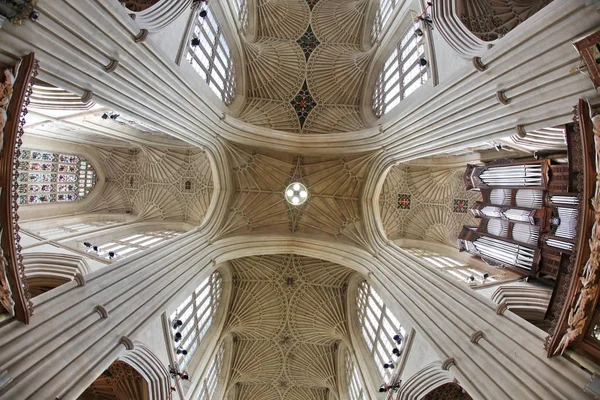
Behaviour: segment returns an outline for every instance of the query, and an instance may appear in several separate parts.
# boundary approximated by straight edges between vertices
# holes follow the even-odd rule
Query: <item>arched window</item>
[[[50,239],[86,231],[93,230],[100,228],[106,227],[118,223],[115,221],[94,221],[96,222],[74,223],[60,226],[50,227],[42,229],[33,230],[28,228],[26,225],[25,228],[30,230],[39,235],[47,239]]]
[[[354,364],[350,351],[347,350],[345,358],[345,367],[346,377],[348,385],[348,390],[349,400],[361,400],[365,398],[365,395],[363,387],[362,382],[359,376],[358,371]]]
[[[393,11],[398,4],[400,0],[380,0],[376,13],[371,32],[371,43],[373,44],[378,39],[379,39],[385,27],[386,26]]]
[[[209,400],[213,399],[217,385],[218,378],[222,368],[223,362],[224,349],[224,345],[221,344],[215,355],[212,359],[206,371],[200,384],[201,387],[199,395],[194,400]]]
[[[396,318],[387,308],[380,297],[370,286],[365,280],[358,285],[357,304],[358,320],[367,349],[373,358],[377,367],[380,377],[389,384],[393,370],[384,368],[383,365],[392,359],[392,349],[397,348],[401,351],[406,333],[404,329]],[[402,340],[401,344],[397,344],[393,337],[398,334]]]
[[[186,58],[191,65],[224,103],[229,104],[233,101],[235,94],[235,74],[232,56],[229,48],[221,29],[207,3],[203,2],[202,7],[198,9],[192,27],[192,34],[188,51]]]
[[[372,100],[372,108],[375,115],[380,117],[400,103],[400,101],[408,96],[425,83],[429,77],[428,68],[428,63],[425,59],[425,39],[419,22],[411,22],[410,26],[385,62],[377,78]]]
[[[98,256],[109,259],[119,259],[130,256],[163,243],[165,241],[175,237],[182,233],[177,231],[169,230],[152,231],[134,234],[118,239],[112,239],[108,241],[99,243],[91,242],[82,242],[81,245],[87,247],[89,252],[95,252]]]
[[[248,17],[247,0],[231,0],[233,5],[235,14],[236,14],[241,27],[243,32],[245,32],[248,24]]]
[[[18,175],[17,180],[19,197],[18,204],[31,204],[72,201],[80,200],[90,192],[96,183],[96,173],[90,163],[86,160],[77,156],[43,151],[22,149],[18,159]]]
[[[182,371],[188,363],[196,349],[210,327],[219,305],[222,288],[222,278],[218,272],[214,272],[213,274],[200,284],[197,288],[176,310],[170,317],[170,322],[171,326],[176,328],[173,332],[177,361]],[[177,341],[177,333],[181,333],[181,338]],[[175,322],[179,320],[182,324],[178,326]]]

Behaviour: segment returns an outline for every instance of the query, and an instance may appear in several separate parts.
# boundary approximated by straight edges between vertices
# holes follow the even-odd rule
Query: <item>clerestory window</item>
[[[358,370],[353,362],[351,354],[349,350],[346,350],[345,363],[345,369],[347,382],[348,386],[348,390],[349,400],[363,400],[365,396],[363,387],[362,382],[359,376]]]
[[[201,7],[197,10],[192,27],[192,33],[186,58],[201,77],[210,87],[217,96],[226,104],[231,104],[235,96],[235,74],[233,60],[230,49],[223,34],[223,32],[209,6],[206,2],[203,2]]]
[[[400,103],[404,99],[425,83],[429,77],[429,69],[428,62],[425,58],[425,41],[423,31],[420,27],[420,22],[412,22],[410,26],[385,62],[377,78],[372,99],[372,110],[376,116],[380,117]]]
[[[92,242],[83,242],[82,245],[86,246],[90,252],[95,252],[98,256],[109,259],[121,259],[130,256],[158,245],[165,241],[175,237],[182,233],[177,231],[169,230],[161,230],[159,231],[152,231],[134,234],[118,239],[112,239],[108,241],[100,243]]]
[[[81,200],[92,190],[96,183],[96,172],[90,163],[83,158],[73,155],[26,149],[22,149],[19,154],[17,168],[18,204],[34,204],[58,202],[67,202]]]
[[[380,376],[385,382],[390,382],[393,369],[385,369],[383,365],[391,360],[392,349],[397,348],[402,351],[406,334],[405,330],[396,318],[389,310],[379,296],[365,280],[358,285],[357,304],[358,321],[365,344],[375,363]],[[393,338],[398,334],[401,343],[399,345]]]
[[[223,364],[224,346],[225,345],[221,344],[218,349],[215,355],[212,359],[204,375],[200,384],[201,387],[199,395],[194,399],[198,400],[212,400],[216,390],[218,378],[222,368]]]
[[[245,32],[248,24],[248,15],[247,0],[231,0],[233,5],[234,11],[237,17],[243,32]]]
[[[222,288],[222,280],[221,275],[217,272],[215,272],[201,283],[184,301],[175,311],[170,317],[169,321],[172,328],[175,351],[177,355],[177,362],[181,370],[185,368],[210,327],[220,303]],[[181,334],[180,339],[177,339],[177,334]],[[181,320],[181,326],[176,322]]]
[[[379,39],[390,18],[393,11],[401,0],[380,0],[378,6],[372,28],[371,33],[371,44],[374,44],[377,39]]]

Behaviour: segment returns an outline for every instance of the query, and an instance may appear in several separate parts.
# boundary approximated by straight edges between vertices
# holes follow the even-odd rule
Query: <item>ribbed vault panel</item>
[[[339,157],[302,157],[291,154],[262,152],[230,146],[229,149],[236,194],[231,200],[229,213],[220,234],[225,235],[253,232],[316,234],[348,240],[361,244],[365,243],[362,230],[359,200],[364,178],[375,155]],[[294,181],[301,181],[307,186],[309,193],[308,201],[299,207],[293,207],[285,201],[283,193],[287,185]]]
[[[244,56],[246,60],[247,93],[246,102],[239,116],[242,120],[255,125],[295,133],[327,134],[358,131],[365,128],[360,107],[360,102],[366,71],[372,59],[372,53],[361,51],[361,37],[368,1],[321,0],[310,4],[316,4],[311,11],[306,0],[258,0],[257,12],[258,36],[255,42],[244,41]]]
[[[359,45],[362,34],[362,29],[369,0],[348,1],[346,0],[321,0],[313,10],[311,22],[316,35],[320,39],[325,42],[332,43],[343,43]]]
[[[96,150],[106,172],[106,182],[103,193],[95,199],[90,209],[99,212],[119,212],[132,211],[138,218],[148,220],[153,219],[175,221],[183,221],[200,224],[210,204],[213,187],[211,166],[206,154],[200,151],[182,150],[167,150],[143,147],[138,150],[133,150],[97,147]]]
[[[354,47],[338,45],[321,45],[315,49],[309,61],[307,69],[307,80],[311,93],[318,103],[333,104],[344,104],[351,105],[358,104],[365,76],[371,57],[371,53],[360,52]]]
[[[360,108],[357,106],[331,105],[317,105],[309,115],[303,127],[303,131],[306,133],[318,134],[339,133],[349,132],[363,130],[365,126],[360,115]]]
[[[304,81],[305,58],[301,49],[295,42],[275,39],[262,39],[254,43],[245,43],[244,47],[248,76],[248,97],[272,100],[287,100],[294,96]]]
[[[325,261],[293,255],[253,256],[230,261],[234,288],[225,330],[234,335],[234,356],[229,383],[230,390],[236,385],[237,400],[256,399],[295,399],[302,400],[325,399],[328,392],[338,393],[338,378],[336,373],[337,347],[340,340],[348,340],[347,319],[345,308],[347,283],[352,271],[344,267]],[[318,279],[318,270],[322,271],[322,279]]]
[[[262,37],[266,37],[287,39],[295,41],[307,28],[309,21],[309,14],[310,10],[307,4],[304,0],[257,0],[257,7],[258,35]]]
[[[251,124],[277,130],[292,132],[300,132],[300,127],[296,113],[291,105],[288,101],[269,100],[259,99],[250,99],[246,105],[246,107],[240,116],[241,119]]]
[[[455,245],[458,233],[464,224],[478,225],[477,220],[467,211],[476,201],[480,200],[479,192],[467,192],[462,181],[463,168],[458,169],[417,167],[401,165],[392,168],[387,176],[382,189],[379,201],[382,222],[387,235],[391,239],[405,238],[434,241],[442,243]]]

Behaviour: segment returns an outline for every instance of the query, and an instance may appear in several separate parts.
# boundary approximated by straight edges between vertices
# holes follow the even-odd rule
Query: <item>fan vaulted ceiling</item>
[[[339,0],[257,0],[257,39],[253,42],[243,41],[248,84],[246,105],[240,116],[243,120],[256,125],[290,132],[323,134],[355,131],[365,128],[359,107],[364,79],[373,54],[362,50],[360,41],[368,0],[349,1]]]
[[[237,400],[289,399],[308,400],[327,400],[330,392],[337,396],[338,391],[337,362],[337,346],[339,342],[349,340],[346,310],[346,289],[348,280],[353,271],[339,265],[311,258],[292,255],[277,255],[243,258],[231,262],[234,290],[228,313],[225,331],[234,335],[234,354],[230,374],[229,389],[236,385]]]

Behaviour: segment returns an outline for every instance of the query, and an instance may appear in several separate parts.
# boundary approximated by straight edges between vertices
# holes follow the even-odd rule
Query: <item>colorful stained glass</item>
[[[36,184],[32,185],[29,185],[29,191],[32,192],[54,192],[54,185],[50,184],[44,184],[42,185]]]
[[[33,162],[29,164],[29,170],[36,171],[52,171],[53,169],[53,164],[51,163],[47,163]]]
[[[19,204],[27,204],[46,203],[58,201],[76,201],[87,195],[96,183],[96,174],[92,166],[84,159],[73,155],[57,154],[42,151],[30,150],[20,150],[17,167],[18,171],[18,191],[20,195],[17,200]],[[58,185],[52,182],[60,182]]]
[[[58,184],[58,191],[61,192],[74,192],[78,190],[77,185],[71,184]]]
[[[28,202],[31,203],[46,203],[55,201],[55,195],[53,194],[41,194],[39,195],[29,195],[28,198]]]
[[[59,157],[59,162],[74,164],[75,164],[79,163],[80,159],[76,156],[60,154]]]
[[[301,129],[305,121],[312,109],[317,106],[316,102],[312,97],[308,89],[307,83],[308,82],[304,81],[302,88],[290,103],[294,108],[297,114],[300,124]]]
[[[58,201],[74,201],[78,198],[76,194],[72,194],[72,193],[70,194],[58,194]]]
[[[75,173],[79,170],[78,169],[76,165],[63,164],[59,164],[58,168],[58,172],[65,173]]]
[[[59,174],[58,177],[58,182],[76,182],[77,180],[77,176],[72,174]]]
[[[54,180],[55,176],[50,173],[29,173],[29,182],[51,182]]]
[[[55,154],[46,152],[32,151],[31,155],[31,159],[35,160],[48,161],[56,161],[57,157]]]
[[[299,44],[303,51],[307,62],[310,56],[310,55],[314,50],[320,43],[317,39],[312,30],[311,26],[309,25],[306,31],[296,42]]]

